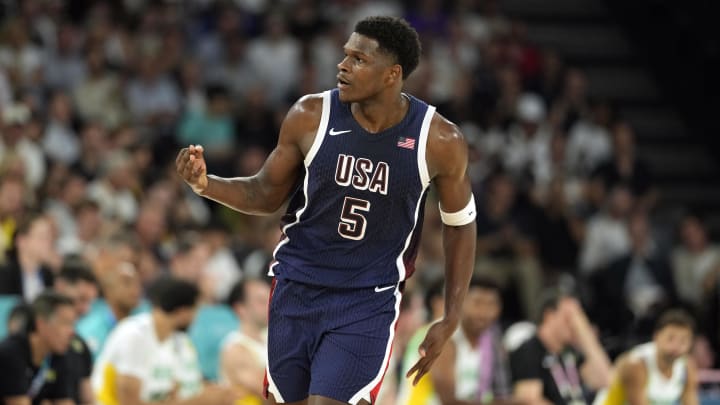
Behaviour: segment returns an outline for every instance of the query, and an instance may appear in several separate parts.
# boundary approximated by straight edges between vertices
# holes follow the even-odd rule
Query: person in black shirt
[[[31,318],[26,326],[30,333],[25,334],[13,334],[0,342],[0,399],[7,405],[37,405],[49,401],[57,405],[72,405],[67,377],[67,365],[63,354],[68,350],[73,332],[73,327],[76,317],[72,301],[65,296],[52,292],[44,292],[38,296],[32,305]]]
[[[56,279],[54,288],[58,292],[72,299],[77,317],[81,317],[88,313],[99,292],[96,280],[88,264],[79,258],[73,258],[65,261]],[[89,379],[92,372],[93,357],[85,341],[75,333],[72,338],[68,352],[65,354],[68,371],[67,381],[70,385],[71,398],[78,404],[88,404],[93,402],[93,395]]]
[[[526,341],[510,354],[511,371],[514,384],[514,397],[520,401],[528,403],[538,403],[544,401],[558,405],[570,404],[575,405],[587,404],[591,392],[605,387],[609,384],[611,363],[595,335],[586,316],[577,299],[552,292],[543,297],[541,308],[541,319],[535,336]]]

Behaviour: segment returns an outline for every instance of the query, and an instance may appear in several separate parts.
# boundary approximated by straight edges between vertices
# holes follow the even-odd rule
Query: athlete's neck
[[[378,98],[365,100],[361,102],[352,103],[351,110],[357,122],[366,130],[371,133],[378,133],[395,125],[402,121],[406,114],[409,108],[409,100],[399,92],[389,97],[378,96]]]
[[[114,317],[115,318],[115,322],[118,322],[122,320],[130,315],[132,310],[127,310],[119,305],[112,303],[108,303],[109,305],[110,310]]]
[[[29,340],[31,351],[32,364],[39,367],[44,359],[47,357],[50,352],[50,349],[46,343],[41,340],[40,336],[36,333],[30,333]]]

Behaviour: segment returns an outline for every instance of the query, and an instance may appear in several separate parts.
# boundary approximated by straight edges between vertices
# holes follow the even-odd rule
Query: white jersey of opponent
[[[96,403],[103,405],[120,405],[116,389],[118,374],[136,377],[141,381],[141,400],[148,402],[164,401],[174,394],[179,398],[188,398],[198,394],[202,388],[202,377],[196,351],[186,333],[176,332],[162,341],[158,341],[151,313],[132,316],[120,322],[109,336],[102,351],[97,358],[91,378],[92,387],[96,397]]]
[[[656,405],[665,404],[674,404],[680,399],[686,384],[687,372],[686,357],[681,357],[675,360],[672,366],[672,375],[668,378],[663,375],[657,366],[656,347],[654,343],[650,342],[636,347],[632,350],[630,356],[634,358],[639,358],[643,360],[647,369],[648,381],[647,379],[646,394],[648,399],[648,403]]]

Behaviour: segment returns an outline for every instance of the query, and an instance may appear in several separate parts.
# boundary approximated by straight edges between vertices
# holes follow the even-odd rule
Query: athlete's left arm
[[[686,363],[687,373],[687,377],[685,386],[680,401],[681,405],[699,405],[698,390],[698,376],[697,367],[695,363],[692,358],[688,358]]]
[[[443,224],[443,246],[445,257],[445,316],[430,328],[419,350],[421,358],[407,373],[408,378],[415,372],[414,385],[428,371],[440,353],[445,343],[458,326],[462,305],[467,292],[475,261],[476,227],[474,217],[475,209],[473,201],[470,181],[467,174],[468,158],[468,148],[465,140],[457,126],[436,113],[430,127],[426,151],[426,159],[429,173],[437,192],[442,212],[451,214],[452,222],[462,225],[453,225]],[[470,221],[463,221],[460,215],[467,215]]]

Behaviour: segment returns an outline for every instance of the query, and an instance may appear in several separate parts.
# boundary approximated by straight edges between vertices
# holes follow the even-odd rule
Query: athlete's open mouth
[[[338,86],[343,86],[341,87],[349,86],[350,84],[349,82],[345,80],[341,77],[339,75],[337,76],[338,82]]]

